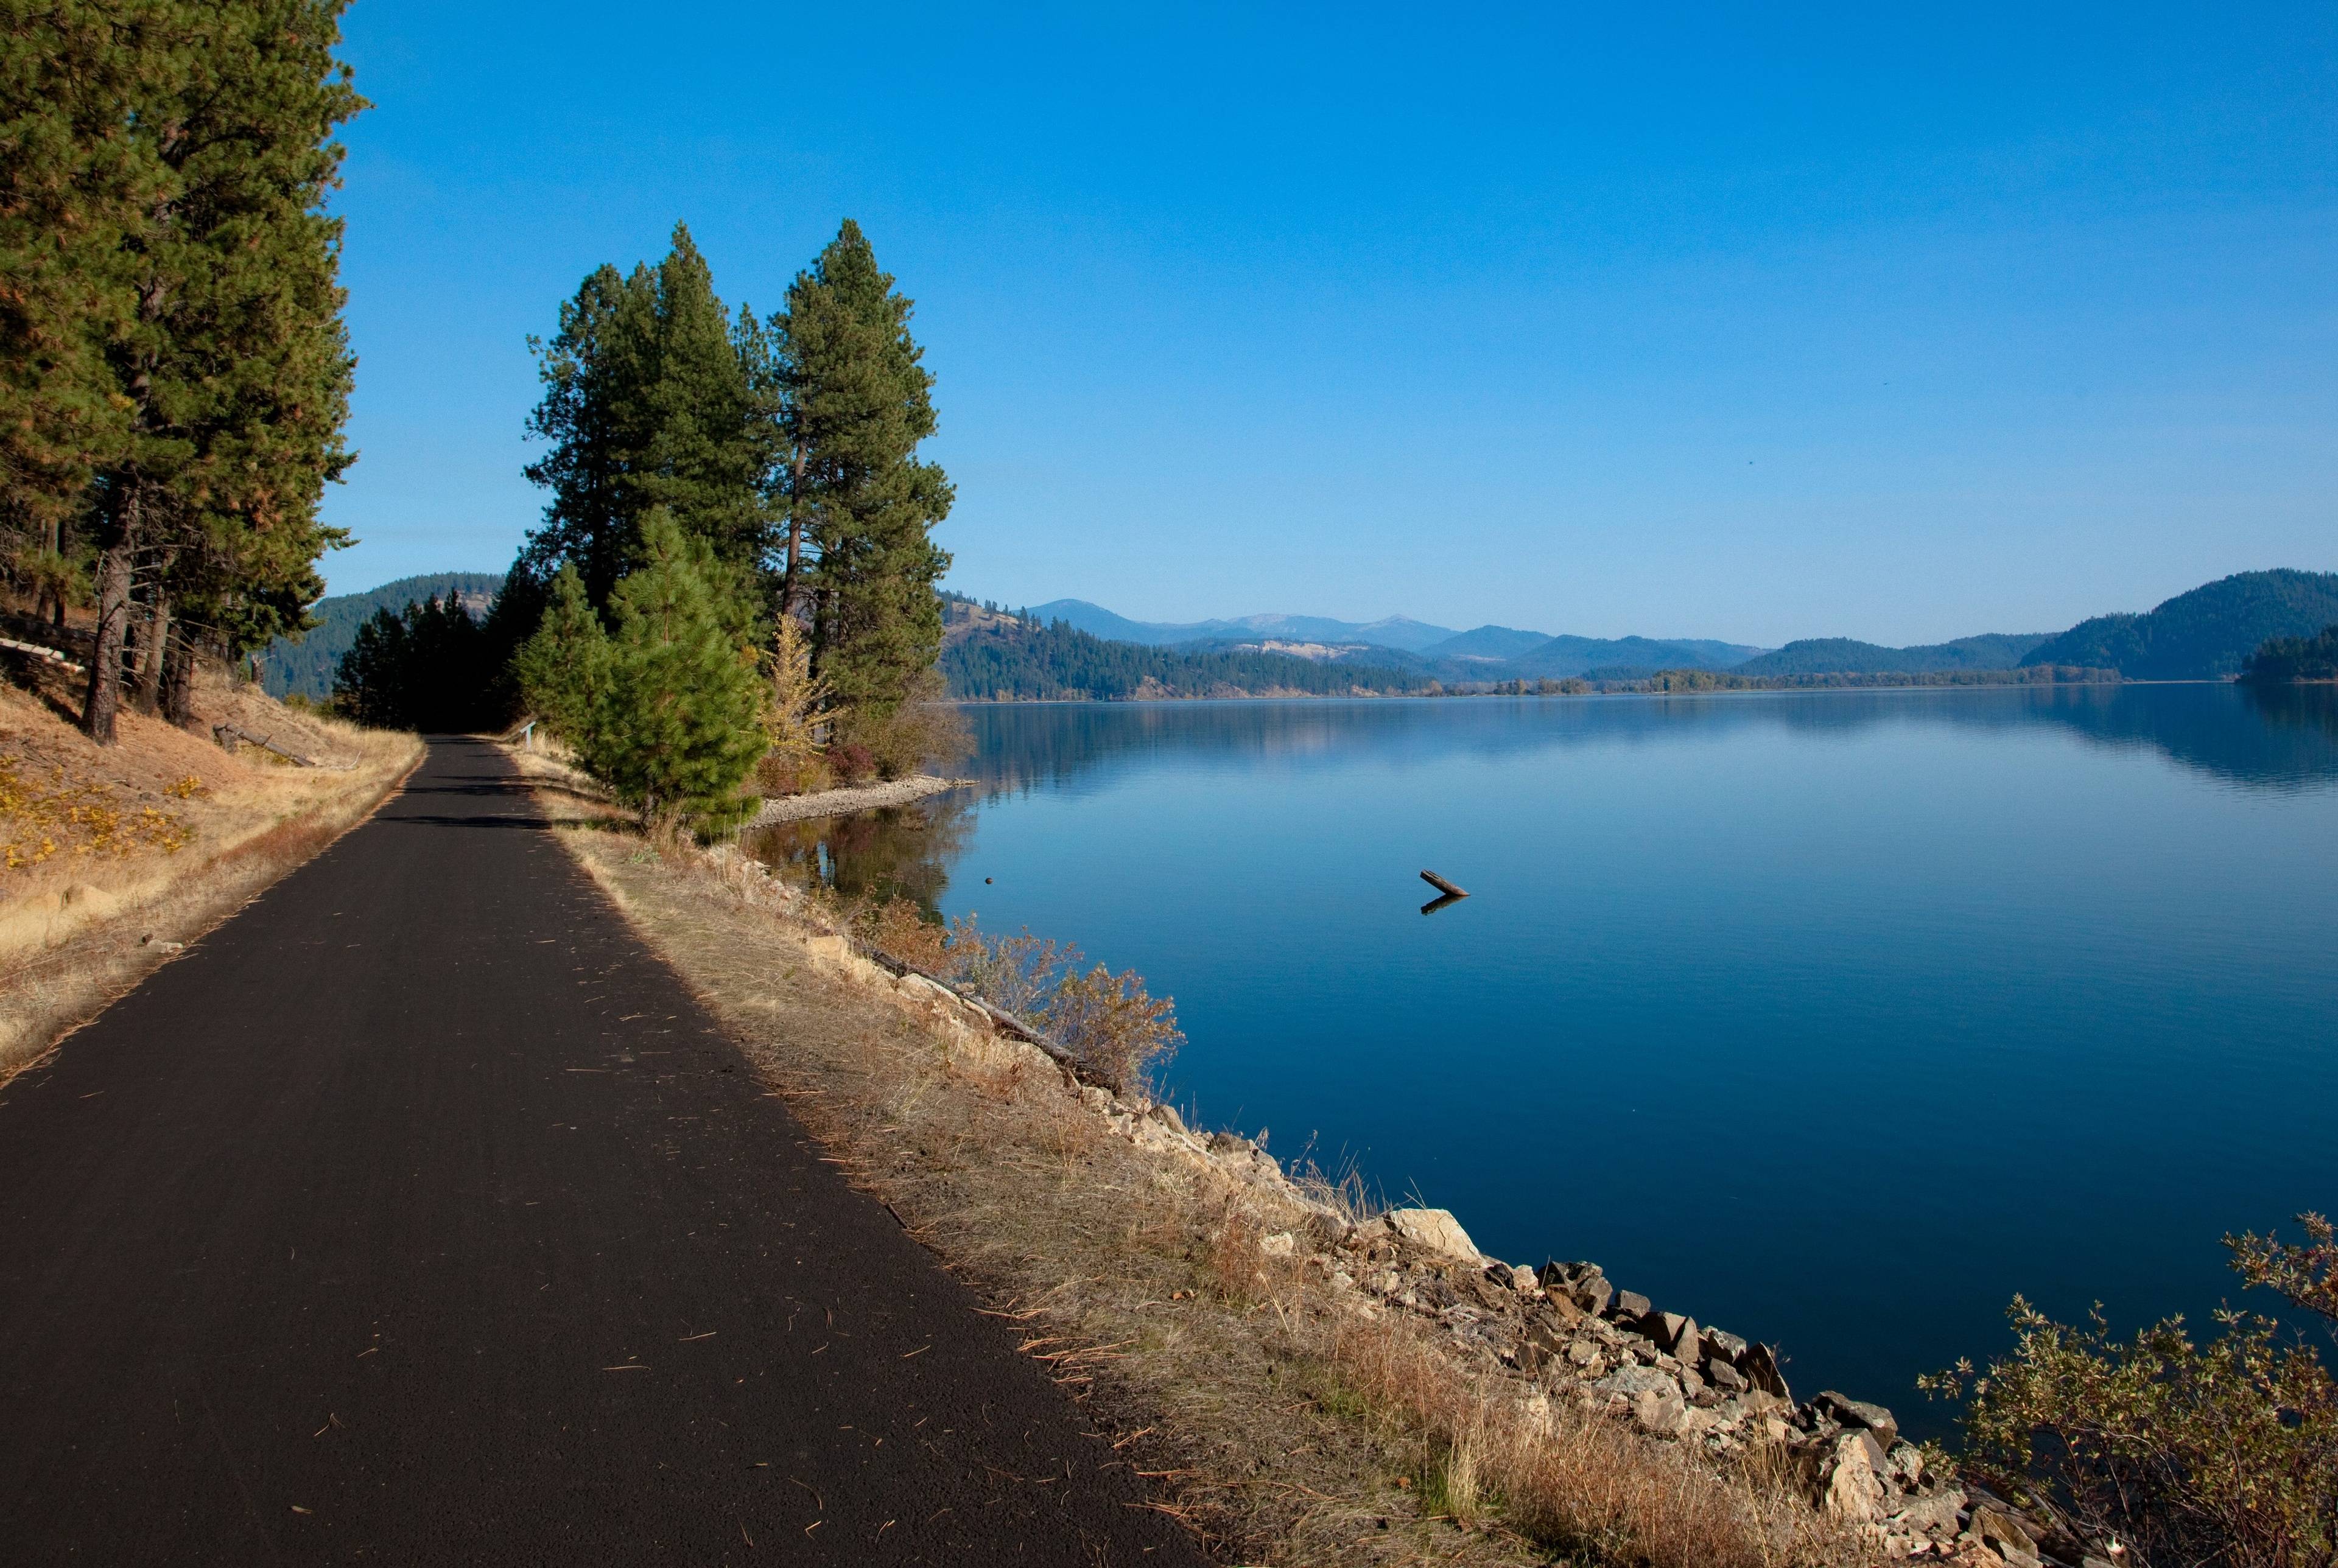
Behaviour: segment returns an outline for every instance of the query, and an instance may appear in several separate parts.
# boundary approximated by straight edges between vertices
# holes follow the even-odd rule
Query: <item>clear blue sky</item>
[[[1758,641],[1838,633],[1894,642],[2059,626],[2254,566],[2338,569],[2338,8],[2328,5],[1771,9],[1070,6],[1063,10],[357,0],[345,52],[374,108],[348,130],[346,277],[359,368],[352,434],[363,457],[327,509],[363,541],[326,564],[337,592],[433,569],[501,569],[542,505],[519,474],[536,384],[526,343],[594,264],[655,257],[677,218],[692,225],[727,300],[765,309],[849,213],[916,300],[943,425],[929,451],[957,480],[952,585],[1017,603],[1070,594],[1154,620],[1272,611]]]

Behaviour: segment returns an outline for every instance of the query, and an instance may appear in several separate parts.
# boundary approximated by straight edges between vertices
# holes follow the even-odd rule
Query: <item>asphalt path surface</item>
[[[730,1043],[555,842],[500,756],[481,743],[445,741],[379,813],[177,958],[0,1093],[0,1563],[1199,1563],[1201,1554],[1065,1396],[875,1200],[852,1191]]]

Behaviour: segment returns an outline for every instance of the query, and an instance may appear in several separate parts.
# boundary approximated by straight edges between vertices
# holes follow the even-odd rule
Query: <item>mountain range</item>
[[[1940,643],[1896,648],[1842,638],[1801,639],[1775,650],[1695,638],[1586,638],[1491,624],[1462,632],[1399,615],[1364,623],[1312,616],[1263,614],[1181,623],[1137,622],[1081,599],[1060,599],[1027,611],[1044,625],[1059,620],[1100,639],[1187,651],[1257,652],[1359,665],[1452,682],[1560,679],[1632,680],[1666,669],[1704,669],[1760,678],[1854,674],[1926,674],[2054,665],[2117,671],[2130,680],[2199,680],[2229,677],[2267,637],[2310,637],[2338,620],[2338,574],[2284,569],[2237,573],[2175,596],[2147,612],[2095,616],[2062,632],[1986,633]]]
[[[1087,601],[1063,598],[1027,609],[1042,624],[1059,621],[1104,640],[1170,647],[1259,650],[1391,668],[1451,679],[1564,678],[1604,668],[1731,668],[1767,651],[1757,647],[1702,639],[1590,639],[1489,624],[1461,632],[1399,615],[1365,623],[1317,616],[1263,614],[1180,623],[1136,622]]]
[[[1181,623],[1135,621],[1083,600],[1061,599],[1026,611],[1042,628],[1059,621],[1095,639],[1161,651],[1167,657],[1129,665],[1131,690],[1146,681],[1173,688],[1187,679],[1205,689],[1249,680],[1299,691],[1340,687],[1344,674],[1324,682],[1303,674],[1303,664],[1355,666],[1357,682],[1390,691],[1420,684],[1569,679],[1633,681],[1662,669],[1705,669],[1759,678],[1992,671],[2048,665],[2116,670],[2130,680],[2198,680],[2228,678],[2269,637],[2313,637],[2338,621],[2338,573],[2281,569],[2237,573],[2175,596],[2147,612],[2100,614],[2058,633],[1984,634],[1936,644],[1895,648],[1841,638],[1803,639],[1773,649],[1695,638],[1590,638],[1488,624],[1462,632],[1399,615],[1363,623],[1314,616],[1264,614]],[[408,577],[365,593],[324,598],[310,612],[319,624],[300,640],[278,640],[261,661],[268,691],[327,696],[339,659],[371,612],[453,592],[479,613],[500,584],[500,574],[464,573]],[[954,622],[954,643],[972,633],[1007,639],[1019,635],[1011,618],[988,614]],[[1056,672],[1056,683],[1070,690],[1095,686],[1093,674]],[[1176,662],[1187,656],[1206,661],[1189,669]]]

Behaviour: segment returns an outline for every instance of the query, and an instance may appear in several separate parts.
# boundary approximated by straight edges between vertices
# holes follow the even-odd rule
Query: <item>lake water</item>
[[[2016,1290],[2068,1317],[2103,1298],[2119,1325],[2236,1296],[2217,1238],[2338,1206],[2338,704],[2328,689],[2273,695],[2210,685],[1522,700],[973,707],[980,788],[915,810],[819,826],[792,849],[848,887],[891,886],[991,929],[1063,936],[1174,997],[1189,1041],[1166,1074],[1170,1095],[1205,1125],[1269,1130],[1273,1152],[1354,1166],[1384,1194],[1454,1209],[1483,1250],[1518,1262],[1587,1257],[1663,1307],[1782,1345],[1798,1396],[1829,1386],[1891,1405],[1920,1432],[1941,1420],[1911,1387],[1916,1374],[2007,1347],[2001,1310]],[[1426,867],[1474,895],[1424,916]]]

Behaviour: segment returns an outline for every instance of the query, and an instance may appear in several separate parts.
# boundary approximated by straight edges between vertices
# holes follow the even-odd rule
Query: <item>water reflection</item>
[[[1752,727],[1842,737],[1882,726],[1928,724],[1993,730],[2040,727],[2068,730],[2095,744],[2153,750],[2190,768],[2241,786],[2295,789],[2338,782],[2338,687],[2256,689],[2204,684],[1595,698],[997,705],[967,710],[977,740],[976,776],[991,795],[1073,785],[1093,769],[1175,755],[1182,763],[1218,758],[1346,762],[1370,752],[1390,761],[1462,749],[1497,756],[1551,748],[1699,741]]]
[[[940,899],[948,886],[948,868],[961,855],[973,823],[974,803],[964,791],[907,806],[844,817],[778,823],[752,830],[741,839],[743,851],[800,883],[818,883],[849,897],[909,897],[928,914],[938,916]]]
[[[1367,761],[1393,766],[1463,752],[1496,759],[1547,750],[1709,743],[1756,729],[1838,740],[1891,726],[1931,726],[1998,731],[2040,729],[2071,735],[2094,747],[2158,755],[2232,787],[2284,792],[2338,787],[2338,687],[2270,688],[2205,684],[1581,698],[973,705],[966,710],[977,744],[971,768],[980,799],[1095,786],[1116,772],[1172,760],[1179,766],[1337,768]],[[767,863],[851,897],[907,897],[934,913],[970,834],[976,803],[966,791],[900,808],[772,826],[752,834],[742,847]]]

